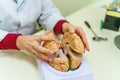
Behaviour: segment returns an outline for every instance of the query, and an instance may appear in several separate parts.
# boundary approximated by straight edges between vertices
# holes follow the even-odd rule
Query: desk
[[[93,3],[83,8],[68,16],[67,19],[72,23],[76,25],[77,25],[81,26],[84,30],[86,34],[90,47],[90,52],[86,52],[85,57],[92,69],[94,74],[94,80],[120,80],[120,51],[114,44],[114,37],[119,34],[120,34],[120,33],[110,30],[105,29],[101,30],[100,29],[100,21],[104,19],[105,15],[105,9],[98,7],[99,3],[102,3],[98,1],[98,2]],[[94,36],[90,30],[88,29],[84,23],[85,20],[87,20],[91,25],[93,29],[97,34],[98,35],[103,37],[107,37],[108,39],[108,41],[104,41],[96,42],[92,40],[93,35]]]
[[[22,51],[18,51],[12,50],[14,51],[9,50],[11,51],[0,51],[0,80],[40,80],[39,73],[37,69],[36,62],[35,64],[35,59],[26,52]]]
[[[18,51],[19,50],[8,50],[6,51],[0,51],[0,80],[40,80],[40,75],[38,71],[38,68],[36,63],[36,59],[27,52],[22,50]],[[37,33],[38,34],[40,35],[46,31],[39,31],[41,32]]]

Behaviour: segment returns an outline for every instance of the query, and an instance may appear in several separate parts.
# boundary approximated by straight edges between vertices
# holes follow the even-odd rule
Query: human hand
[[[19,36],[17,39],[16,44],[19,49],[26,50],[27,51],[37,58],[43,61],[52,61],[52,59],[54,56],[54,54],[53,56],[54,52],[41,46],[40,45],[42,41],[50,40],[51,41],[55,41],[55,38],[49,38],[51,37],[47,36],[47,33],[50,33],[48,32],[42,35],[33,35],[23,36]]]
[[[64,34],[66,31],[70,31],[72,33],[77,33],[80,37],[87,51],[91,50],[89,48],[89,47],[86,37],[85,33],[81,27],[78,27],[66,22],[64,24],[63,22],[62,29]]]

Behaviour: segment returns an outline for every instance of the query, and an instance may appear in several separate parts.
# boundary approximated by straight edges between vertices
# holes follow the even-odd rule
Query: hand
[[[65,22],[64,24],[63,22],[62,29],[64,34],[66,31],[70,31],[72,33],[77,33],[80,37],[81,38],[84,45],[87,51],[91,50],[89,48],[89,47],[86,37],[86,36],[82,28],[75,26],[69,23]]]
[[[56,41],[55,40],[54,38],[51,38],[45,35],[49,32],[46,33],[42,35],[33,35],[23,36],[19,36],[17,39],[16,44],[19,49],[25,50],[32,54],[33,55],[37,58],[43,61],[52,61],[52,59],[54,56],[53,57],[54,52],[50,50],[45,48],[40,45],[42,41],[48,40],[52,41]]]

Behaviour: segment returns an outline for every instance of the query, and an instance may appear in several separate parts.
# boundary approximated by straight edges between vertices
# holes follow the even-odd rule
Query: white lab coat
[[[50,29],[54,29],[53,28],[58,21],[62,19],[64,19],[64,17],[62,17],[60,13],[56,8],[51,1],[51,0],[0,0],[0,41],[9,33],[19,33],[27,35],[28,34],[32,34],[34,31],[34,22],[38,19],[40,24],[46,26],[46,28],[50,30]],[[15,2],[17,1],[17,3]]]

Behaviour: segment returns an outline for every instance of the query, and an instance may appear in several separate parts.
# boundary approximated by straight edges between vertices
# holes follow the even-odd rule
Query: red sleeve
[[[63,34],[62,28],[62,24],[69,21],[64,20],[59,20],[56,24],[54,28],[54,32],[56,33]]]
[[[16,41],[17,37],[21,35],[22,34],[12,34],[10,33],[9,35],[8,33],[2,41],[0,41],[0,49],[4,50],[9,49],[18,49],[16,45]]]

